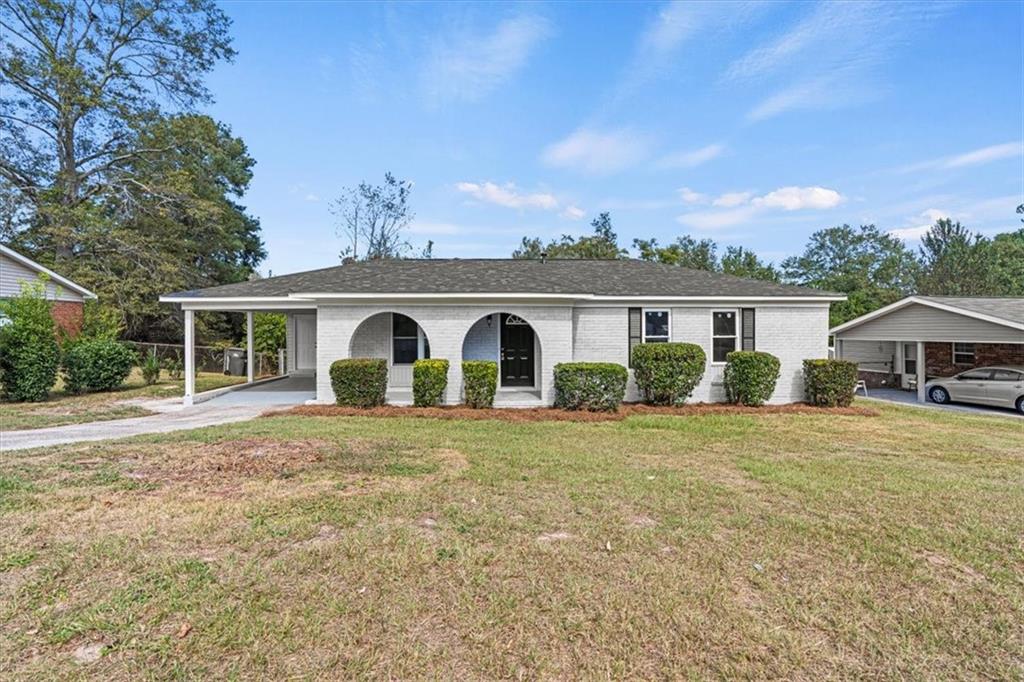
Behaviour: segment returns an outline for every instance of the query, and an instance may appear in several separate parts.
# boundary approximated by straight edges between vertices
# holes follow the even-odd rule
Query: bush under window
[[[631,361],[637,386],[645,402],[656,405],[681,405],[688,399],[703,377],[706,364],[706,355],[699,345],[687,343],[645,343],[634,346]]]
[[[337,405],[344,406],[368,408],[383,405],[386,400],[388,373],[387,360],[378,358],[352,358],[338,360],[332,363],[329,374]]]
[[[51,311],[51,302],[45,298],[45,283],[23,284],[20,295],[0,302],[0,315],[6,320],[0,328],[0,388],[5,399],[12,401],[44,401],[56,380],[60,359],[60,352]]]
[[[498,367],[497,361],[463,361],[462,365],[465,399],[467,406],[475,408],[491,408],[493,404],[497,385]]]
[[[571,410],[604,411],[615,411],[621,403],[624,397],[628,373],[624,366],[612,363],[582,362],[558,363],[554,369],[555,407]]]
[[[83,339],[69,345],[65,350],[63,361],[63,372],[65,389],[72,393],[79,393],[112,390],[121,384],[128,376],[139,359],[136,351],[123,344],[108,338]]]
[[[421,359],[413,362],[413,397],[414,405],[420,407],[431,407],[440,404],[443,400],[448,381],[447,375],[450,363],[445,359]]]
[[[728,354],[724,377],[727,400],[731,403],[749,406],[761,406],[769,400],[774,392],[780,371],[780,362],[778,358],[768,353],[753,351],[735,351]]]
[[[852,403],[858,375],[857,364],[853,362],[834,359],[810,359],[803,362],[805,397],[809,404],[825,407],[848,406]]]

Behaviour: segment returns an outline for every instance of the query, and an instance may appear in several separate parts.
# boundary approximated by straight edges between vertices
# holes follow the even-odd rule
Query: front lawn
[[[164,377],[156,384],[146,386],[138,368],[135,368],[123,384],[113,391],[91,393],[76,395],[64,392],[63,383],[59,378],[48,400],[40,403],[13,403],[0,401],[0,429],[7,431],[42,428],[61,425],[148,415],[153,413],[142,405],[125,403],[130,401],[184,396],[184,380],[174,380]],[[200,392],[243,382],[246,377],[228,376],[221,373],[200,372],[196,380],[196,391]]]
[[[879,405],[879,416],[782,414],[635,415],[609,422],[510,422],[397,418],[287,416],[113,444],[91,444],[5,454],[0,466],[0,672],[9,677],[169,678],[459,678],[1020,678],[1024,661],[1024,433],[1018,420]]]

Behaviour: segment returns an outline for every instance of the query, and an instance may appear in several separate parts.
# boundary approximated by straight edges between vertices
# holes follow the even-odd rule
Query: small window
[[[991,370],[973,370],[962,373],[958,375],[958,379],[962,380],[979,381],[990,380],[992,374]]]
[[[1013,382],[1021,381],[1024,377],[1021,373],[1012,370],[1000,369],[993,370],[991,379],[994,381]]]
[[[903,352],[904,374],[917,374],[917,364],[916,345],[912,344],[903,344]]]
[[[413,319],[395,312],[392,316],[392,363],[397,365],[414,363],[417,359],[430,357],[425,335]]]
[[[653,343],[668,342],[670,339],[670,314],[668,310],[644,310],[644,334],[643,339],[645,343]]]
[[[725,363],[728,354],[737,349],[737,315],[735,311],[712,311],[712,362],[717,363]]]
[[[956,365],[971,365],[975,364],[975,344],[971,343],[963,343],[957,342],[953,344],[953,363]]]

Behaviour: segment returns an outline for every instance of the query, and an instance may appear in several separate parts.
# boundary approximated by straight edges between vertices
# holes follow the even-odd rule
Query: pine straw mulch
[[[876,417],[880,414],[877,410],[863,407],[846,407],[824,408],[801,403],[755,407],[715,403],[696,403],[677,407],[655,406],[636,403],[623,404],[616,412],[573,411],[555,408],[502,408],[474,409],[462,405],[427,408],[400,406],[384,406],[373,408],[358,408],[329,405],[305,405],[264,413],[263,417],[288,416],[344,417],[378,417],[389,418],[404,417],[455,420],[493,420],[509,422],[533,422],[548,421],[593,422],[619,421],[631,416],[654,415],[681,416],[730,415],[775,415],[784,414]]]

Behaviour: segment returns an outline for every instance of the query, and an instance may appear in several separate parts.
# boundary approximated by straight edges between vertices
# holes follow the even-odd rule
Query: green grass
[[[184,380],[173,381],[164,376],[158,383],[147,386],[142,379],[140,371],[136,368],[121,386],[112,391],[74,395],[64,391],[63,382],[59,379],[48,400],[40,403],[13,403],[0,401],[0,428],[10,431],[41,428],[94,421],[101,421],[148,415],[152,413],[143,406],[124,404],[125,401],[150,398],[155,399],[182,396],[184,392]],[[243,377],[204,372],[197,376],[196,391],[201,392],[245,381]]]
[[[510,423],[416,419],[282,417],[124,442],[10,453],[0,463],[0,675],[11,677],[426,678],[1020,678],[1024,652],[1024,433],[1018,420],[879,406],[880,416],[778,415],[641,416],[606,423]],[[89,665],[73,661],[76,647],[104,644],[103,658]]]

